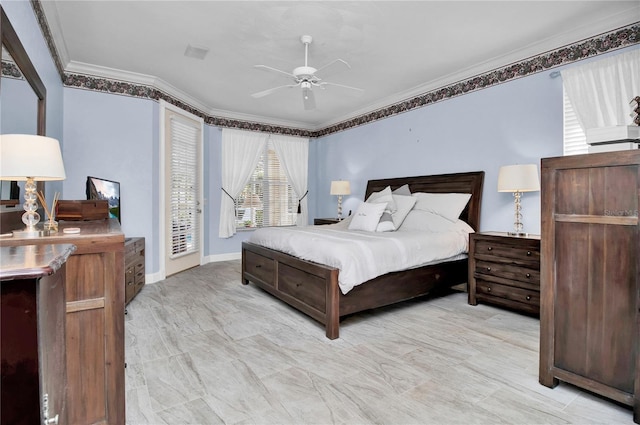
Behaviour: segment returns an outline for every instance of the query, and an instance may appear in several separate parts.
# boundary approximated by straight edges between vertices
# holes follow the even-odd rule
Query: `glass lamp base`
[[[511,231],[513,232],[508,232],[508,235],[513,236],[521,236],[519,237],[529,236],[529,233],[525,232],[519,232]]]

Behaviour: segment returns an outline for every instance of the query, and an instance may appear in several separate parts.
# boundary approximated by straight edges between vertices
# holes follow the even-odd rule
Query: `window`
[[[575,155],[588,153],[588,145],[586,141],[586,136],[577,118],[577,116],[571,103],[567,95],[566,89],[563,86],[563,153],[565,156],[570,155]]]
[[[169,216],[171,223],[171,256],[190,254],[199,251],[199,211],[198,156],[199,148],[198,143],[200,136],[199,123],[183,118],[168,110],[171,114],[169,119],[170,155],[167,159],[169,163],[169,201],[170,205]]]
[[[246,228],[295,225],[296,221],[298,201],[295,193],[287,178],[274,149],[272,142],[268,141],[260,159],[248,183],[239,196],[235,199],[236,223],[237,228]]]

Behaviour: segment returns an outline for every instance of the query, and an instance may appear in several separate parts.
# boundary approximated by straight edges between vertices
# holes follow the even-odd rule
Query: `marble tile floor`
[[[409,302],[343,318],[339,340],[325,339],[323,326],[289,307],[253,285],[243,286],[240,282],[240,260],[203,265],[148,286],[129,304],[126,319],[126,403],[127,423],[132,425],[159,424],[566,424],[633,424],[631,409],[562,383],[552,390],[537,383],[539,320],[487,305],[468,306],[465,293],[454,293],[443,297]]]

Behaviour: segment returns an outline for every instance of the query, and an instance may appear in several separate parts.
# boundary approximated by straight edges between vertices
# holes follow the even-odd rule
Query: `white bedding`
[[[468,233],[473,229],[460,226],[450,231],[442,232],[416,231],[371,232],[348,230],[346,220],[340,224],[302,227],[280,227],[262,228],[255,231],[250,238],[250,242],[293,255],[299,258],[338,268],[339,272],[339,285],[343,294],[347,294],[355,286],[386,273],[413,268],[447,259],[464,258],[468,250]]]

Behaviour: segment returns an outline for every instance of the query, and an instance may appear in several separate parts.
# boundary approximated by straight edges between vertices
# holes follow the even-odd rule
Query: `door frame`
[[[201,139],[198,148],[198,165],[200,172],[197,177],[199,189],[198,198],[199,205],[202,212],[198,214],[199,220],[199,233],[198,237],[200,242],[199,257],[199,265],[204,264],[204,189],[203,184],[204,180],[203,157],[204,131],[204,119],[173,105],[161,99],[159,102],[159,160],[158,164],[159,174],[158,213],[159,212],[158,224],[159,228],[159,280],[166,279],[166,244],[167,230],[165,209],[166,197],[166,175],[165,171],[166,153],[166,139],[167,135],[165,129],[166,119],[165,121],[166,110],[182,115],[187,118],[193,119],[199,123]]]

